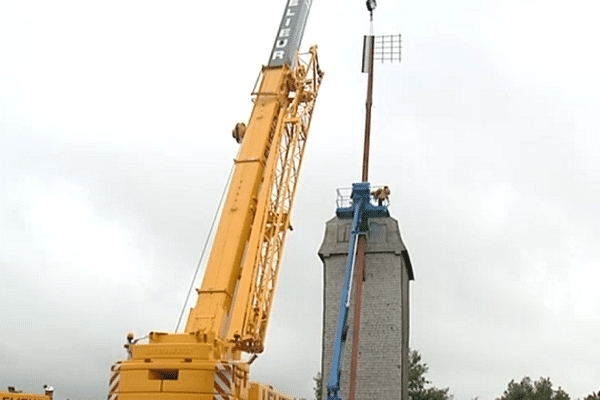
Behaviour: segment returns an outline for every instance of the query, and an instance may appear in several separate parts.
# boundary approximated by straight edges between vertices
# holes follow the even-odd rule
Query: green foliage
[[[449,388],[441,389],[433,387],[426,388],[426,385],[432,383],[425,378],[425,374],[428,370],[427,364],[422,362],[421,356],[417,350],[410,350],[409,354],[408,377],[408,391],[409,397],[413,400],[453,400],[453,395],[449,394]]]
[[[600,390],[596,393],[592,392],[591,394],[583,398],[583,400],[600,400]]]
[[[432,382],[425,379],[425,374],[428,370],[427,364],[422,363],[421,356],[417,350],[410,350],[409,354],[408,377],[408,393],[411,400],[453,400],[453,395],[449,394],[449,388],[441,389],[433,387],[425,387]],[[315,382],[314,391],[316,400],[320,400],[323,392],[323,379],[320,372],[313,379]],[[563,400],[569,400],[568,398]],[[564,399],[555,399],[562,400]]]
[[[322,394],[323,383],[323,379],[321,374],[319,371],[316,376],[312,379],[315,381],[315,385],[313,388],[315,395],[315,399],[317,400],[321,400]]]
[[[436,388],[432,387],[433,388],[427,388],[421,391],[414,393],[410,395],[412,400],[449,400],[454,399],[452,395],[448,393],[450,388],[440,389]]]
[[[424,364],[421,363],[421,356],[417,350],[410,350],[409,353],[408,380],[408,390],[409,394],[419,392],[424,390],[426,384],[431,383],[425,379],[425,374],[428,370],[428,367]]]
[[[570,400],[569,395],[560,387],[554,391],[550,378],[541,378],[537,381],[533,382],[530,378],[526,376],[518,383],[513,380],[509,383],[507,388],[504,392],[503,396],[496,400]]]

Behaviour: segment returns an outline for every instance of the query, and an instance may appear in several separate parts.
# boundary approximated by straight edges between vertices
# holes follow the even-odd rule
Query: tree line
[[[428,367],[417,350],[410,350],[409,354],[408,377],[408,393],[411,400],[454,400],[454,396],[450,392],[450,388],[445,388],[441,389],[431,386],[431,382],[426,379],[425,375],[428,371]],[[502,395],[495,400],[571,400],[569,395],[561,388],[554,389],[550,378],[541,377],[536,381],[532,381],[530,377],[526,376],[519,382],[512,380],[509,382],[507,388]],[[315,383],[314,389],[315,399],[320,400],[323,389],[324,389],[321,375],[319,372],[314,379]],[[593,392],[580,400],[600,400],[600,390],[596,393]]]

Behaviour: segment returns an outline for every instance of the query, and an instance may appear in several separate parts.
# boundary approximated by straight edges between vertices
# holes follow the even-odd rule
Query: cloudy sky
[[[247,120],[251,109],[250,93],[261,65],[267,61],[285,2],[281,0],[210,2],[188,1],[0,1],[0,383],[38,392],[44,383],[55,385],[58,399],[105,399],[110,364],[123,356],[126,331],[173,330],[211,221],[238,147],[229,134],[235,122]],[[402,63],[376,66],[370,182],[392,186],[392,214],[398,219],[417,275],[411,287],[411,347],[419,349],[430,368],[428,377],[437,387],[449,387],[458,400],[499,398],[511,379],[546,376],[576,399],[600,388],[600,268],[600,209],[596,206],[600,193],[600,58],[597,51],[599,3],[589,0],[453,1],[380,1],[375,17],[375,34],[402,33]],[[336,187],[347,187],[360,178],[366,76],[360,73],[362,35],[368,31],[368,15],[363,1],[314,0],[302,47],[317,42],[325,77],[313,121],[305,162],[266,350],[253,365],[253,377],[298,397],[312,397],[312,378],[320,368],[322,267],[317,255],[326,220],[334,215]]]

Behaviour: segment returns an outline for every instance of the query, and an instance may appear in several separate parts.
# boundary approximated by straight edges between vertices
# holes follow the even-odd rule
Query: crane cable
[[[194,287],[195,282],[207,248],[212,236],[214,228],[216,222],[222,206],[225,195],[233,174],[235,163],[231,167],[230,173],[220,198],[218,206],[216,210],[205,242],[199,259],[188,290],[187,295],[182,308],[175,330],[177,332],[181,323],[185,310]]]

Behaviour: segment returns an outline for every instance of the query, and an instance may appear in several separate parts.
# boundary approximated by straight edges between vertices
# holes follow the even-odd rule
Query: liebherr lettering
[[[295,16],[296,14],[291,7],[298,7],[298,0],[290,0],[284,16],[285,19],[284,26],[290,26],[292,19],[291,17]],[[288,43],[288,39],[278,39],[276,42],[276,48],[278,49],[285,48]],[[284,50],[276,50],[273,54],[272,60],[283,59],[285,52]],[[282,28],[279,33],[278,38],[284,37],[290,37],[291,28]]]
[[[289,0],[285,11],[275,43],[271,58],[270,64],[279,65],[292,60],[295,55],[296,47],[299,47],[301,37],[309,7],[311,4],[311,0]],[[302,31],[297,32],[298,28]]]

